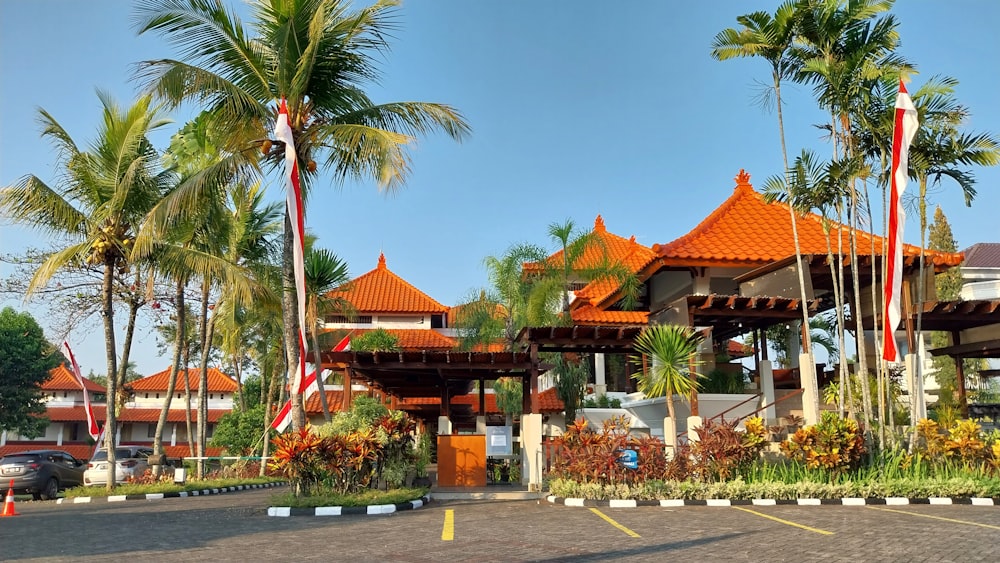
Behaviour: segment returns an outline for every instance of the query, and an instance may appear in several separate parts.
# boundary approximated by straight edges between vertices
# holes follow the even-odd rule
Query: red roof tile
[[[65,364],[62,364],[50,371],[50,378],[42,384],[41,389],[48,391],[66,390],[71,391],[79,391],[80,387],[72,373],[68,369]],[[89,392],[107,394],[106,388],[84,377],[83,382]]]
[[[56,445],[56,441],[35,441],[28,443],[8,443],[7,445],[0,447],[0,457],[16,453],[37,450],[56,450],[65,452],[80,460],[88,460],[91,456],[94,450],[94,446],[90,445],[77,443],[69,444],[65,442],[61,445]]]
[[[162,371],[131,383],[130,385],[134,391],[167,391],[170,368]],[[213,392],[234,392],[238,389],[236,381],[216,368],[208,367],[208,391]],[[189,384],[192,391],[198,391],[200,384],[200,370],[196,368],[188,368],[187,372]],[[177,377],[176,389],[184,389],[184,371],[180,370]]]
[[[335,390],[331,390],[324,388],[328,407],[331,414],[342,410],[342,405],[344,392],[340,389]],[[322,407],[319,392],[314,392],[310,394],[305,403],[305,410],[307,414],[318,414],[322,413]],[[352,395],[352,400],[357,397],[367,395],[365,391],[355,391]]]
[[[46,416],[52,422],[86,422],[85,410],[83,406],[66,407],[50,407],[46,408]],[[105,405],[92,405],[93,412],[98,422],[106,420],[106,409]]]
[[[755,191],[750,183],[750,175],[742,170],[736,178],[737,185],[732,195],[690,232],[667,244],[653,246],[665,265],[690,266],[754,266],[767,264],[794,256],[795,250],[788,207],[779,203],[767,203],[761,194]],[[827,244],[821,216],[809,213],[798,217],[796,222],[802,254],[827,254]],[[866,250],[873,247],[881,250],[884,238],[859,230],[857,248],[862,255],[871,255]],[[960,253],[941,253],[927,250],[927,256],[938,266],[956,266],[963,260]],[[905,256],[918,256],[921,249],[912,245],[904,245],[903,251]],[[846,240],[850,228],[843,226]],[[832,223],[835,231],[839,224]]]
[[[330,298],[342,298],[351,303],[359,314],[380,313],[445,313],[448,309],[407,282],[387,268],[384,254],[381,254],[376,268],[350,282],[344,287],[329,293]]]
[[[644,311],[607,311],[596,308],[588,303],[577,308],[571,311],[571,315],[575,325],[587,326],[648,325],[648,312]]]
[[[118,420],[123,422],[138,423],[157,423],[161,412],[160,408],[126,408],[118,415]],[[186,422],[184,409],[170,408],[168,412],[167,422],[173,423]],[[217,422],[222,416],[232,411],[227,409],[208,409],[207,414],[207,418],[208,422],[213,423]],[[197,407],[193,403],[191,414],[192,422],[197,421]]]
[[[457,346],[457,341],[432,329],[400,329],[384,328],[383,330],[397,337],[399,347],[405,351],[440,350],[451,350]],[[362,334],[378,329],[351,329],[350,334],[352,340]],[[327,329],[323,332],[328,333],[332,332],[343,333],[345,329]]]

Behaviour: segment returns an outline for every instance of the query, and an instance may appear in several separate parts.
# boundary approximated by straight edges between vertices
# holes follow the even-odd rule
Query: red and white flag
[[[76,381],[81,388],[83,393],[85,411],[87,420],[88,432],[93,439],[97,440],[100,435],[100,430],[89,399],[89,394],[86,387],[77,362],[68,342],[64,341],[62,345],[63,351],[65,355],[70,361],[74,377]]]
[[[900,356],[894,334],[901,321],[901,311],[900,300],[903,259],[902,249],[905,214],[902,204],[902,196],[908,182],[908,151],[919,125],[917,111],[901,79],[895,106],[895,117],[892,150],[891,187],[889,206],[887,273],[884,285],[884,313],[883,358],[888,361],[899,362]]]
[[[275,126],[275,137],[285,144],[286,206],[293,234],[293,265],[297,302],[297,310],[299,329],[298,333],[300,354],[298,376],[292,379],[290,393],[295,394],[302,393],[306,376],[306,357],[308,350],[305,335],[306,290],[304,268],[304,214],[299,172],[293,134],[289,119],[286,101],[282,96]]]
[[[287,428],[291,421],[291,400],[288,400],[280,410],[271,424],[271,428],[278,432],[282,432]],[[316,370],[308,375],[304,381],[304,388],[303,397],[307,398],[313,393],[318,391],[318,385],[316,381]],[[350,351],[350,340],[348,335],[343,338],[332,350],[335,352]]]

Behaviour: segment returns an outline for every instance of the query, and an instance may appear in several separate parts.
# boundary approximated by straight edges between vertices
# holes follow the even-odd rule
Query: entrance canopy
[[[470,393],[474,382],[481,380],[495,380],[501,377],[516,377],[527,380],[532,374],[532,368],[540,369],[541,365],[533,364],[528,353],[490,352],[423,351],[411,352],[352,352],[324,352],[323,357],[324,368],[349,369],[357,376],[367,380],[375,386],[400,398],[440,397],[446,388],[451,396]]]

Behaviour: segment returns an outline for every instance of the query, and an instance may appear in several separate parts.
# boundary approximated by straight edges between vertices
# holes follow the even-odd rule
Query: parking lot
[[[380,516],[274,518],[265,515],[273,489],[236,492],[216,496],[112,503],[97,499],[91,503],[18,502],[19,516],[0,519],[0,561],[117,561],[125,559],[195,561],[358,560],[417,561],[609,561],[613,560],[660,561],[678,556],[685,561],[935,561],[996,561],[1000,555],[1000,508],[985,506],[942,506],[862,507],[818,506],[633,508],[625,509],[569,507],[538,501],[438,501],[418,510]]]

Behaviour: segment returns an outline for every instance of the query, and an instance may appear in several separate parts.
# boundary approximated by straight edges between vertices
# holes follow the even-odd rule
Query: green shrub
[[[786,441],[780,444],[781,451],[790,459],[804,464],[807,469],[823,471],[829,475],[831,480],[849,469],[857,467],[865,452],[864,439],[855,420],[841,418],[834,412],[824,412],[820,423],[799,429]]]

